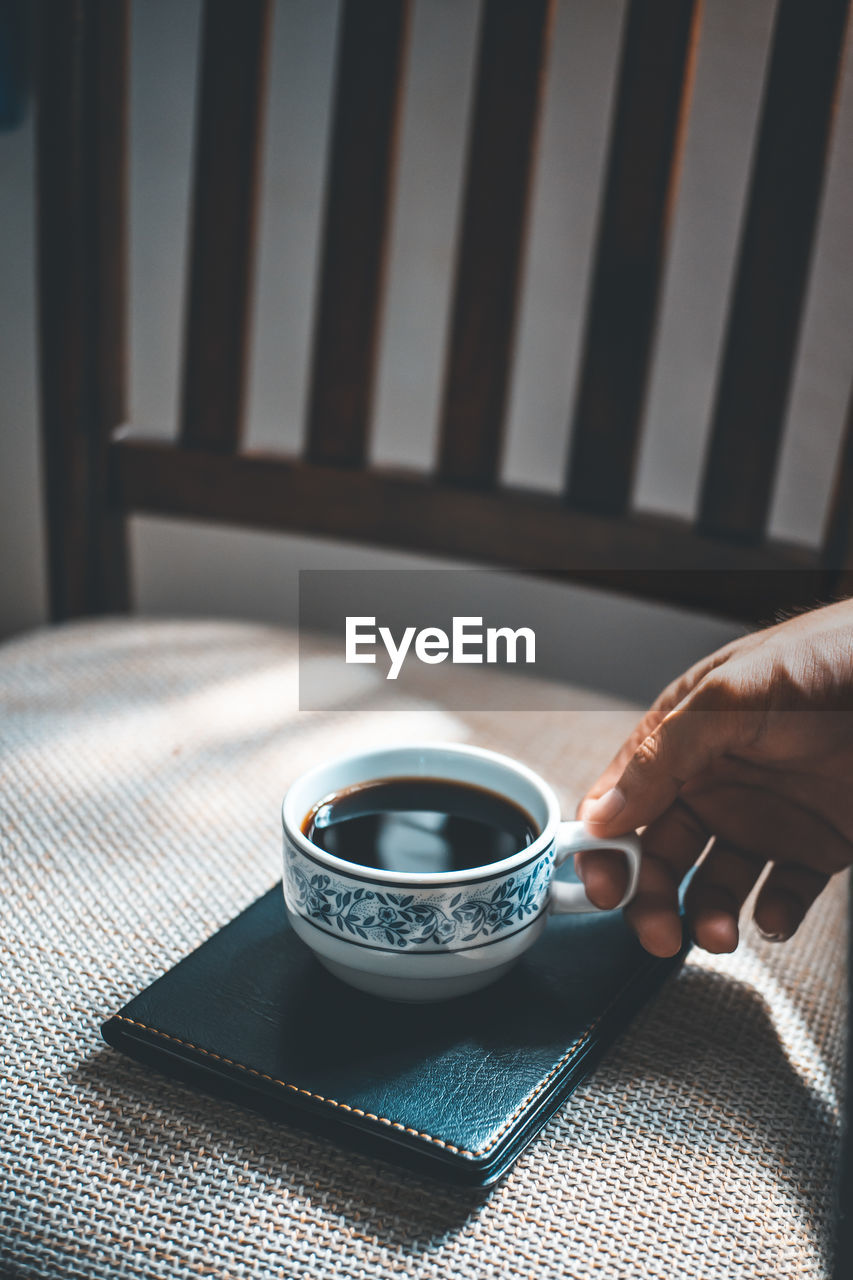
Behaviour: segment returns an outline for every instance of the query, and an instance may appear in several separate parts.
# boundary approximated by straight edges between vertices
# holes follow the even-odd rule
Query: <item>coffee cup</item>
[[[463,744],[400,745],[351,755],[320,765],[298,778],[287,791],[282,808],[284,847],[283,894],[291,926],[328,971],[352,986],[381,997],[406,1001],[433,1001],[473,992],[500,978],[539,937],[550,914],[596,912],[580,884],[555,880],[554,871],[571,855],[587,849],[621,850],[628,865],[627,887],[619,908],[635,893],[640,863],[640,842],[635,835],[603,840],[591,836],[581,822],[563,820],[555,793],[538,774],[508,756]],[[478,791],[529,816],[529,842],[496,860],[452,870],[396,870],[343,858],[309,837],[311,818],[342,795],[395,781],[449,784]]]

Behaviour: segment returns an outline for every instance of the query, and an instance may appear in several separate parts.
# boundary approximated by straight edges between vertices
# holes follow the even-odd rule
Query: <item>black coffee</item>
[[[310,841],[332,855],[366,867],[413,873],[447,872],[483,866],[504,859],[531,844],[540,834],[530,815],[513,802],[496,793],[473,785],[437,779],[404,778],[378,781],[349,788],[319,802],[304,819],[301,830]]]

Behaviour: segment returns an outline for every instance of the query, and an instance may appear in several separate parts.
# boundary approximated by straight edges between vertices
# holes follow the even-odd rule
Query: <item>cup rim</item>
[[[301,852],[312,860],[340,874],[361,879],[370,878],[369,873],[375,869],[330,854],[308,839],[297,824],[291,822],[286,811],[289,798],[298,784],[310,783],[312,778],[347,762],[385,756],[397,747],[402,751],[446,753],[477,758],[494,764],[520,776],[537,790],[545,802],[548,818],[534,842],[500,861],[448,872],[421,873],[386,870],[377,871],[376,879],[385,884],[424,888],[441,888],[467,882],[498,878],[519,867],[535,860],[545,852],[553,840],[561,820],[560,805],[554,792],[547,782],[533,770],[509,756],[473,745],[444,742],[405,742],[371,750],[339,755],[301,774],[290,784],[282,802],[281,816],[284,833]]]

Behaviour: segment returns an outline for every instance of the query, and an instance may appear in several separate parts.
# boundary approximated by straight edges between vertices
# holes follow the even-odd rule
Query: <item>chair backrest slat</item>
[[[257,208],[262,114],[271,0],[205,0],[192,205],[188,303],[181,408],[181,443],[188,447],[234,453],[239,443],[247,381],[250,296]]]
[[[395,149],[410,6],[409,0],[345,0],[342,12],[325,215],[319,295],[309,400],[307,456],[314,462],[358,466],[365,461],[379,335]]]
[[[837,92],[849,0],[827,0],[815,6],[797,0],[779,0],[732,304],[712,419],[710,443],[701,492],[699,525],[706,534],[757,542],[765,532],[797,343]]]
[[[485,0],[480,34],[459,249],[440,418],[439,476],[447,482],[489,487],[495,480],[500,459],[526,219],[532,176],[544,65],[554,5],[553,0]]]
[[[546,57],[557,0],[483,0],[442,399],[437,474],[407,475],[367,463],[368,432],[379,345],[384,267],[390,236],[394,156],[412,0],[341,0],[314,341],[308,391],[307,459],[241,450],[239,436],[247,378],[250,302],[266,58],[273,0],[204,0],[182,405],[177,442],[137,437],[125,420],[126,129],[128,0],[53,0],[39,7],[38,186],[42,431],[52,616],[58,619],[127,607],[126,514],[145,511],[293,530],[540,571],[561,571],[601,585],[755,618],[853,586],[853,406],[821,551],[759,536],[764,526],[818,211],[847,11],[853,0],[778,0],[702,501],[702,519],[660,519],[630,509],[630,492],[698,37],[701,0],[627,0],[572,431],[570,476],[564,494],[538,493],[498,481]]]
[[[130,21],[128,0],[107,3],[101,0],[98,9],[97,39],[94,54],[94,90],[97,100],[92,108],[96,117],[97,180],[94,192],[94,230],[103,264],[97,276],[96,312],[100,319],[97,340],[96,387],[98,418],[103,441],[111,430],[124,421],[127,413],[127,274],[125,267],[128,245],[126,208],[127,194],[127,158],[125,142],[128,110],[126,87]]]
[[[693,0],[631,0],[626,20],[600,222],[572,426],[566,495],[573,506],[614,515],[623,513],[629,504],[670,215],[678,180],[681,147],[689,103],[701,5]]]
[[[127,607],[127,581],[123,516],[107,503],[107,441],[126,415],[126,155],[128,11],[127,0],[71,0],[41,9],[37,133],[40,368],[42,446],[51,616],[55,619]]]
[[[849,594],[853,587],[853,392],[851,391],[847,412],[842,442],[826,519],[821,556],[823,564],[831,571],[839,575],[844,575],[844,593]]]

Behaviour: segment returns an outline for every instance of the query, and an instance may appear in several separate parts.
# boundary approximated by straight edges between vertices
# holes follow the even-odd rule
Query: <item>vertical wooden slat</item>
[[[600,222],[572,427],[566,498],[577,507],[608,514],[622,514],[629,505],[671,211],[679,177],[681,146],[686,125],[701,9],[699,0],[631,0],[626,18]]]
[[[821,557],[823,563],[835,577],[835,588],[838,594],[853,594],[853,392],[850,393],[842,443],[826,520]]]
[[[126,92],[128,13],[126,0],[59,0],[43,4],[39,12],[39,77],[37,132],[38,269],[42,450],[48,550],[50,610],[53,619],[127,608],[127,571],[124,521],[109,505],[106,465],[108,436],[125,416]]]
[[[97,489],[100,512],[96,535],[99,544],[96,559],[100,595],[99,608],[105,611],[125,611],[130,606],[129,557],[125,514],[112,501],[108,456],[109,438],[116,427],[127,419],[128,298],[127,293],[128,228],[127,208],[128,104],[130,15],[127,0],[99,0],[94,85],[95,144],[98,158],[95,182],[96,202],[90,236],[95,236],[89,259],[97,262],[97,330],[95,392],[97,397],[96,416],[98,437],[96,449]]]
[[[314,462],[359,466],[365,460],[378,343],[396,135],[402,87],[402,74],[410,7],[408,0],[346,0],[342,11],[326,199],[321,272],[309,399],[307,455]]]
[[[444,481],[485,487],[495,482],[500,459],[527,213],[531,188],[544,69],[554,5],[552,0],[484,0],[460,243],[440,423],[439,474]]]
[[[181,441],[185,446],[232,452],[237,449],[242,422],[248,364],[252,273],[257,212],[266,57],[271,9],[270,0],[205,0],[192,205],[189,287],[181,411]]]
[[[765,530],[795,355],[832,124],[849,0],[827,0],[815,6],[796,0],[779,0],[748,202],[719,381],[712,418],[711,437],[701,493],[699,527],[708,534],[757,541]]]

